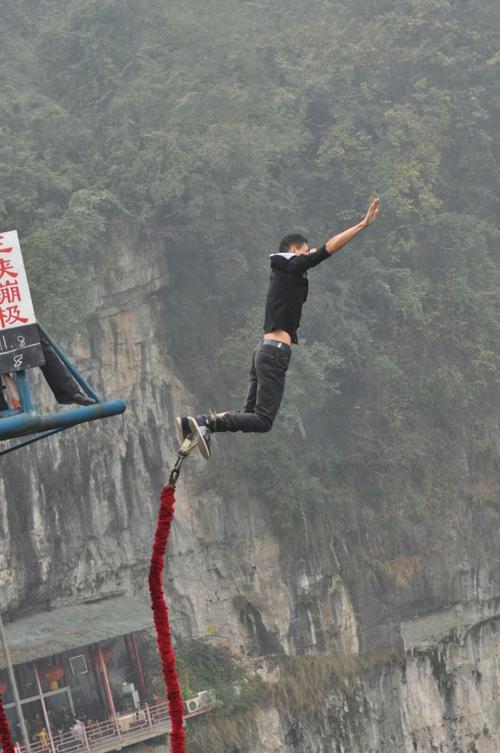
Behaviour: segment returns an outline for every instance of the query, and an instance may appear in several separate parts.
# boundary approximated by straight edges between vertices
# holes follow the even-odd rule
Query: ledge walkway
[[[152,706],[146,705],[135,711],[117,715],[116,720],[112,719],[96,723],[75,725],[71,731],[61,734],[52,732],[52,740],[47,733],[46,740],[30,744],[32,753],[105,753],[118,750],[134,744],[166,734],[170,732],[170,721],[166,702]],[[188,720],[206,713],[212,710],[212,704],[186,715],[183,719]],[[26,753],[26,748],[18,743],[14,746],[17,753]]]

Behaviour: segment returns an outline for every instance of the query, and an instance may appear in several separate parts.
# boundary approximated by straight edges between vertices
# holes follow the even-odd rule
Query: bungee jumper
[[[175,511],[175,487],[184,461],[197,445],[205,459],[211,458],[210,442],[212,433],[225,431],[266,432],[271,429],[280,406],[284,390],[286,374],[290,359],[292,343],[298,344],[297,331],[299,327],[302,309],[308,293],[307,270],[316,266],[338,251],[375,220],[379,212],[379,199],[374,197],[362,222],[332,237],[319,249],[310,249],[306,238],[299,234],[286,235],[281,241],[278,252],[271,255],[271,274],[265,310],[264,336],[253,352],[247,398],[243,410],[193,416],[180,416],[176,419],[181,441],[175,464],[162,491],[149,573],[149,587],[159,650],[171,721],[170,741],[172,753],[186,753],[186,740],[183,721],[183,703],[170,631],[168,607],[163,588],[163,576],[168,542]]]
[[[271,273],[265,309],[264,337],[258,344],[253,353],[250,371],[250,380],[245,407],[240,411],[230,411],[189,416],[179,416],[176,420],[181,443],[177,464],[179,468],[183,458],[197,445],[203,457],[209,460],[211,453],[211,434],[218,432],[266,432],[271,429],[279,409],[284,391],[286,374],[290,361],[292,344],[298,344],[297,331],[299,327],[303,305],[307,299],[308,287],[307,271],[329,258],[341,249],[364,229],[374,222],[379,212],[379,198],[374,198],[371,202],[365,217],[357,224],[332,237],[319,249],[310,249],[306,238],[299,234],[289,234],[280,241],[279,251],[270,255]]]

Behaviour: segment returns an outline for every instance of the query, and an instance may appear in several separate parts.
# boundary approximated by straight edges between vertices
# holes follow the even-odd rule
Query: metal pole
[[[31,747],[22,709],[19,693],[10,654],[7,643],[6,635],[0,609],[0,636],[5,657],[11,686],[23,741],[27,753],[31,753]]]
[[[148,703],[147,702],[144,707],[149,726],[152,730],[153,727],[153,724],[149,707]]]
[[[35,410],[31,390],[27,376],[26,371],[23,370],[18,372],[14,372],[14,377],[17,390],[21,401],[22,409],[24,413],[33,413]]]
[[[84,741],[85,747],[87,751],[90,751],[89,741],[85,724],[82,721],[82,727],[84,735]]]
[[[43,691],[38,671],[35,662],[33,662],[32,665],[34,672],[38,691],[40,698],[43,713],[49,739],[49,742],[52,753],[56,753],[56,750],[53,738],[50,724],[50,720],[48,715],[46,706],[43,695]]]
[[[113,699],[112,692],[109,681],[106,664],[104,660],[100,645],[98,649],[101,668],[101,672],[103,677],[103,681],[105,686],[106,693],[111,710],[117,733],[119,739],[121,739],[121,731],[116,712]]]
[[[129,640],[132,647],[133,652],[136,665],[138,672],[141,689],[143,696],[143,701],[146,702],[147,700],[147,695],[145,679],[142,665],[138,648],[134,633],[129,635]]]

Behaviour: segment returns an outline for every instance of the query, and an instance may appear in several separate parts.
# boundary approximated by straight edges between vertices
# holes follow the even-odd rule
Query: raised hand
[[[363,220],[363,224],[365,227],[369,225],[374,222],[374,221],[378,215],[379,211],[379,198],[377,197],[372,200],[365,217]]]

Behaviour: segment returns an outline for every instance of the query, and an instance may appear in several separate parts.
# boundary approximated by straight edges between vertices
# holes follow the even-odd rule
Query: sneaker
[[[176,417],[176,421],[178,429],[178,434],[180,439],[181,445],[188,435],[192,433],[189,423],[189,418],[186,416]]]
[[[189,424],[191,432],[198,438],[198,446],[202,455],[206,459],[210,459],[211,455],[210,445],[211,441],[211,431],[209,427],[207,416],[201,415],[194,417],[188,417]]]
[[[87,406],[95,405],[97,402],[95,399],[82,392],[78,392],[71,395],[66,396],[57,400],[61,404],[75,404],[86,407]]]

